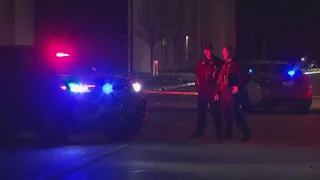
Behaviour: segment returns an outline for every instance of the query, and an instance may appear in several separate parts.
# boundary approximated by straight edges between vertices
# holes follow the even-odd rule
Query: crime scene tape
[[[195,96],[199,94],[196,92],[189,92],[173,91],[161,91],[147,90],[143,90],[142,93],[149,94],[159,94],[174,95],[191,95]]]

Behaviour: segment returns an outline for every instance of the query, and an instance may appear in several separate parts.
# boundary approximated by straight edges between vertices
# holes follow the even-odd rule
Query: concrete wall
[[[230,45],[235,46],[236,41],[235,12],[235,0],[203,0],[203,12],[202,33],[203,31],[202,42],[205,43],[210,42],[214,47],[215,54],[219,56],[221,55],[221,50],[224,45]],[[198,36],[202,36],[199,33]],[[200,3],[201,0],[197,1]]]
[[[15,45],[33,45],[34,41],[34,14],[33,10],[34,4],[33,0],[0,0],[0,46]]]
[[[135,35],[133,39],[133,71],[136,72],[140,72],[149,73],[151,72],[150,67],[150,48],[148,44],[140,37]]]

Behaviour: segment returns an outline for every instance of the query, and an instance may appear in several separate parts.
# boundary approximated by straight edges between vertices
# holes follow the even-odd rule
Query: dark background
[[[262,56],[263,39],[266,39],[266,55],[267,59],[294,61],[298,60],[303,56],[308,56],[308,59],[319,60],[320,56],[319,49],[319,39],[320,25],[319,20],[320,14],[319,7],[320,3],[315,0],[298,0],[294,1],[276,0],[237,0],[237,47],[239,55],[244,58],[261,58]]]
[[[298,61],[302,56],[306,56],[310,59],[316,60],[320,59],[319,46],[319,41],[320,23],[318,23],[320,15],[319,7],[320,3],[315,0],[308,0],[304,1],[300,0],[293,1],[275,0],[237,0],[237,50],[238,56],[245,58],[262,58],[262,52],[263,42],[265,39],[266,45],[266,55],[267,59],[294,61]],[[125,59],[120,63],[126,67],[127,51],[127,36],[127,22],[127,4],[128,0],[113,0],[109,1],[93,0],[89,2],[82,0],[70,0],[66,1],[60,0],[55,1],[54,5],[44,1],[38,0],[36,10],[36,19],[38,39],[55,35],[57,37],[57,32],[65,32],[59,36],[66,37],[71,40],[74,37],[82,36],[87,38],[86,44],[90,44],[91,48],[103,47],[109,50],[108,53],[113,55],[108,58]],[[72,26],[68,25],[72,22]],[[112,23],[112,28],[109,27]],[[81,29],[81,31],[76,30]]]
[[[294,1],[276,0],[237,0],[237,54],[243,58],[262,58],[262,53],[263,41],[266,40],[266,55],[267,59],[293,61],[297,61],[303,56],[307,56],[307,58],[319,61],[320,57],[319,35],[320,29],[319,17],[320,19],[319,1],[313,0],[298,0]],[[127,9],[128,0],[113,0],[107,1],[93,0],[89,3],[85,0],[61,0],[49,1],[37,0],[35,9],[36,35],[36,40],[37,44],[44,43],[43,39],[63,39],[72,42],[71,44],[79,44],[79,42],[73,42],[80,36],[82,36],[81,40],[86,39],[85,44],[86,48],[93,48],[97,51],[97,46],[106,50],[104,58],[108,58],[109,62],[112,60],[116,63],[120,63],[122,67],[127,67],[127,60],[128,56],[127,47],[127,18],[128,14]],[[87,49],[80,50],[89,52],[93,50]]]
[[[57,0],[49,2],[39,0],[36,2],[35,15],[36,19],[35,24],[36,28],[36,44],[41,46],[45,43],[44,47],[50,48],[45,50],[46,54],[55,53],[55,51],[71,51],[73,56],[86,62],[99,63],[103,62],[108,63],[102,67],[108,67],[108,72],[126,72],[127,70],[128,46],[127,48],[128,34],[127,22],[128,12],[128,0],[113,0],[109,1],[95,0],[88,1],[86,0]],[[65,46],[66,43],[68,47]]]

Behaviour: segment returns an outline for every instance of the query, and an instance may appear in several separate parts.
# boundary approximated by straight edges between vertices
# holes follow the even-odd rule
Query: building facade
[[[158,61],[159,65],[159,70],[170,72],[174,71],[181,72],[192,71],[197,60],[201,59],[202,53],[202,46],[206,43],[211,43],[214,47],[215,53],[220,57],[221,49],[224,45],[230,45],[235,46],[236,42],[235,11],[235,0],[184,0],[184,4],[181,11],[184,15],[183,23],[175,43],[169,39],[159,39],[156,41],[152,51],[152,59]],[[134,39],[134,52],[133,69],[137,72],[151,72],[151,51],[150,44],[140,35],[135,32]],[[134,26],[138,29],[145,28],[138,22],[139,15],[135,14],[134,19]],[[139,8],[143,2],[143,0],[135,0],[135,9]]]

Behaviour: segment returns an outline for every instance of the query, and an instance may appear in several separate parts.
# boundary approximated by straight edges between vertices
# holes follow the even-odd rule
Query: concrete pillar
[[[23,45],[33,45],[34,41],[34,0],[0,0],[0,46]]]
[[[214,54],[221,57],[221,50],[224,45],[230,45],[235,47],[236,41],[236,13],[235,8],[236,4],[236,0],[199,0],[197,1],[189,1],[189,6],[193,7],[187,11],[189,15],[187,19],[188,25],[188,31],[192,33],[190,33],[190,46],[192,46],[192,52],[190,52],[190,58],[186,64],[188,69],[193,69],[195,62],[203,55],[202,49],[205,43],[211,43],[214,47]]]
[[[221,50],[223,46],[227,45],[231,46],[235,46],[236,42],[236,27],[235,4],[235,0],[205,0],[204,11],[206,13],[203,20],[204,20],[203,26],[204,30],[204,38],[206,42],[210,42],[213,44],[215,53],[217,56],[221,56]]]

